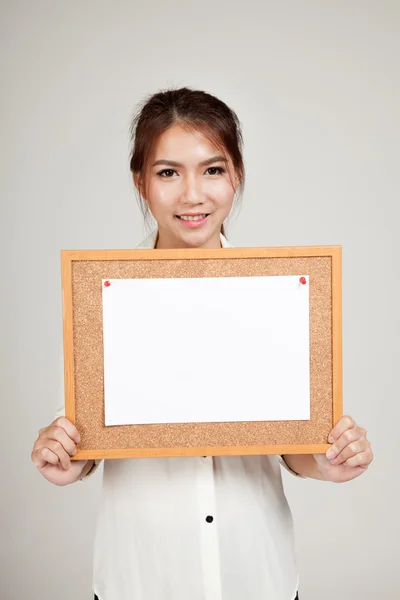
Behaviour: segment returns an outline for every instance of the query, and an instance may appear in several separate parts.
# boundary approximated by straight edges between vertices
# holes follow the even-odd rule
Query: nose
[[[188,175],[185,179],[182,194],[182,203],[190,205],[195,205],[204,203],[204,195],[201,188],[201,183],[195,175]]]

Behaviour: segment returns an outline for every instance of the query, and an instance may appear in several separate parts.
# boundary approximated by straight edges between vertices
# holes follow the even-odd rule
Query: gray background
[[[343,248],[344,409],[368,430],[376,457],[368,474],[344,486],[283,476],[296,524],[302,600],[399,599],[399,508],[398,453],[399,393],[395,367],[399,362],[399,271],[397,234],[399,221],[399,142],[400,4],[396,1],[307,1],[187,2],[74,1],[10,1],[1,3],[1,258],[1,413],[2,417],[1,544],[1,597],[8,600],[39,597],[45,600],[90,599],[92,546],[101,472],[86,482],[59,489],[43,480],[29,460],[37,430],[51,422],[60,392],[61,299],[59,249],[131,248],[141,241],[145,233],[132,188],[128,164],[128,129],[133,108],[145,95],[171,85],[187,85],[211,92],[235,108],[243,125],[248,183],[240,216],[228,229],[230,241],[237,246],[342,244]]]

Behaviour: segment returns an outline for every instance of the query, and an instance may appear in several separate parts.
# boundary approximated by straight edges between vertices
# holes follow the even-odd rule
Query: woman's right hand
[[[74,456],[77,450],[76,446],[80,441],[80,436],[75,426],[66,417],[59,417],[48,426],[39,431],[39,435],[34,444],[31,456],[32,461],[40,472],[47,480],[56,485],[61,486],[67,485],[76,481],[81,478],[83,472],[89,470],[84,467],[89,462],[85,460],[70,461],[70,456]]]

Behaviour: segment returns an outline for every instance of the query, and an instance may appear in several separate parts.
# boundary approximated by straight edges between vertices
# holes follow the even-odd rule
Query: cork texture
[[[138,448],[167,448],[276,445],[283,446],[294,444],[326,444],[333,420],[332,351],[332,258],[328,256],[313,257],[213,259],[195,260],[72,260],[72,286],[75,416],[75,423],[81,435],[80,450],[104,450]],[[275,275],[308,275],[310,279],[310,369],[311,421],[206,423],[104,426],[103,350],[102,325],[102,279],[113,278],[155,278],[272,276]]]

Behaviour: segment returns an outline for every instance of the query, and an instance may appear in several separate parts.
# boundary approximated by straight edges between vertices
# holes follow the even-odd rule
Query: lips
[[[203,215],[207,216],[210,214],[208,213],[185,213],[181,215],[175,215],[180,218],[187,217],[196,217],[203,216]]]

